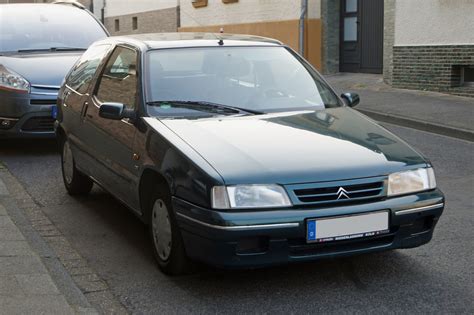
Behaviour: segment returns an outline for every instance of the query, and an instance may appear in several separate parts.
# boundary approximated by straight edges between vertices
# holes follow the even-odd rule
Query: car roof
[[[274,39],[259,36],[235,34],[217,33],[175,32],[177,33],[157,33],[141,34],[122,36],[113,36],[103,40],[102,42],[127,43],[143,46],[148,50],[156,49],[169,48],[215,46],[221,46],[222,44],[226,46],[278,46],[283,44],[279,41]]]
[[[25,10],[25,7],[29,6],[32,7],[55,7],[53,8],[61,7],[65,8],[78,9],[82,10],[86,9],[85,7],[75,3],[76,2],[58,2],[56,3],[5,3],[0,5],[0,8],[11,9]]]
[[[43,12],[49,12],[52,14],[56,14],[60,15],[65,14],[72,14],[76,12],[86,12],[97,20],[93,14],[88,10],[84,7],[81,7],[72,2],[59,2],[57,3],[12,3],[0,4],[0,13],[6,15],[15,16],[19,13],[24,12],[35,13],[40,10]]]

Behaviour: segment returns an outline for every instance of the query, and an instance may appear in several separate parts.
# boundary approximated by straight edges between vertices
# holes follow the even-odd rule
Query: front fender
[[[146,118],[148,128],[144,131],[142,143],[138,143],[138,147],[142,148],[143,165],[141,175],[150,170],[155,172],[160,176],[164,178],[169,187],[170,193],[174,196],[204,207],[210,207],[210,194],[212,187],[219,185],[223,185],[224,181],[217,171],[199,154],[172,131],[158,120],[153,118]]]

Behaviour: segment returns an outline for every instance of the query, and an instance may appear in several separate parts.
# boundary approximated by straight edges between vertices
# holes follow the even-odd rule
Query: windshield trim
[[[151,84],[149,83],[151,80],[149,68],[150,56],[154,52],[166,50],[178,50],[211,48],[218,49],[222,47],[227,48],[278,48],[285,49],[302,64],[314,80],[317,80],[323,84],[325,88],[331,91],[337,100],[338,104],[332,107],[342,107],[346,106],[340,97],[332,87],[328,83],[317,70],[317,69],[290,47],[286,45],[263,44],[261,45],[234,45],[214,46],[204,45],[200,46],[178,47],[149,48],[144,54],[144,59],[142,73],[144,82],[146,82],[144,91],[145,107],[148,107],[147,103],[151,103],[155,101],[151,99]],[[303,108],[295,108],[295,111],[301,111]],[[148,109],[144,108],[148,116],[149,114]],[[159,118],[161,116],[150,116]],[[289,112],[286,108],[285,112]],[[227,104],[221,104],[225,106]],[[325,107],[326,109],[331,107]],[[311,107],[307,108],[311,110]]]

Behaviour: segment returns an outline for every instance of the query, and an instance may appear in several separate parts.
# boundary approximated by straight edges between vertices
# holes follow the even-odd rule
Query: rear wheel
[[[70,195],[75,195],[86,194],[90,192],[93,185],[93,181],[88,177],[82,173],[76,168],[71,148],[66,138],[62,143],[61,157],[62,167],[62,171],[64,184],[67,190]]]
[[[149,232],[152,239],[154,254],[160,268],[165,274],[174,275],[178,275],[188,273],[191,268],[191,264],[186,254],[182,237],[171,206],[170,197],[157,192],[152,198],[149,225]]]

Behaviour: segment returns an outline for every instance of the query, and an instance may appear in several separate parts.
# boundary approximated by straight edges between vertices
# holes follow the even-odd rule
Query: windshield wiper
[[[21,49],[17,50],[18,53],[31,52],[48,52],[67,51],[83,51],[87,50],[87,48],[75,47],[51,47],[49,48],[45,48],[25,49]]]
[[[205,101],[189,101],[171,100],[166,101],[158,101],[148,102],[147,105],[154,106],[164,106],[168,105],[175,108],[186,108],[199,110],[207,112],[222,114],[223,113],[235,114],[246,113],[255,115],[264,114],[264,113],[259,111],[243,108],[232,106],[214,103]]]
[[[87,50],[87,48],[79,47],[53,47],[52,46],[51,51],[83,51]]]

